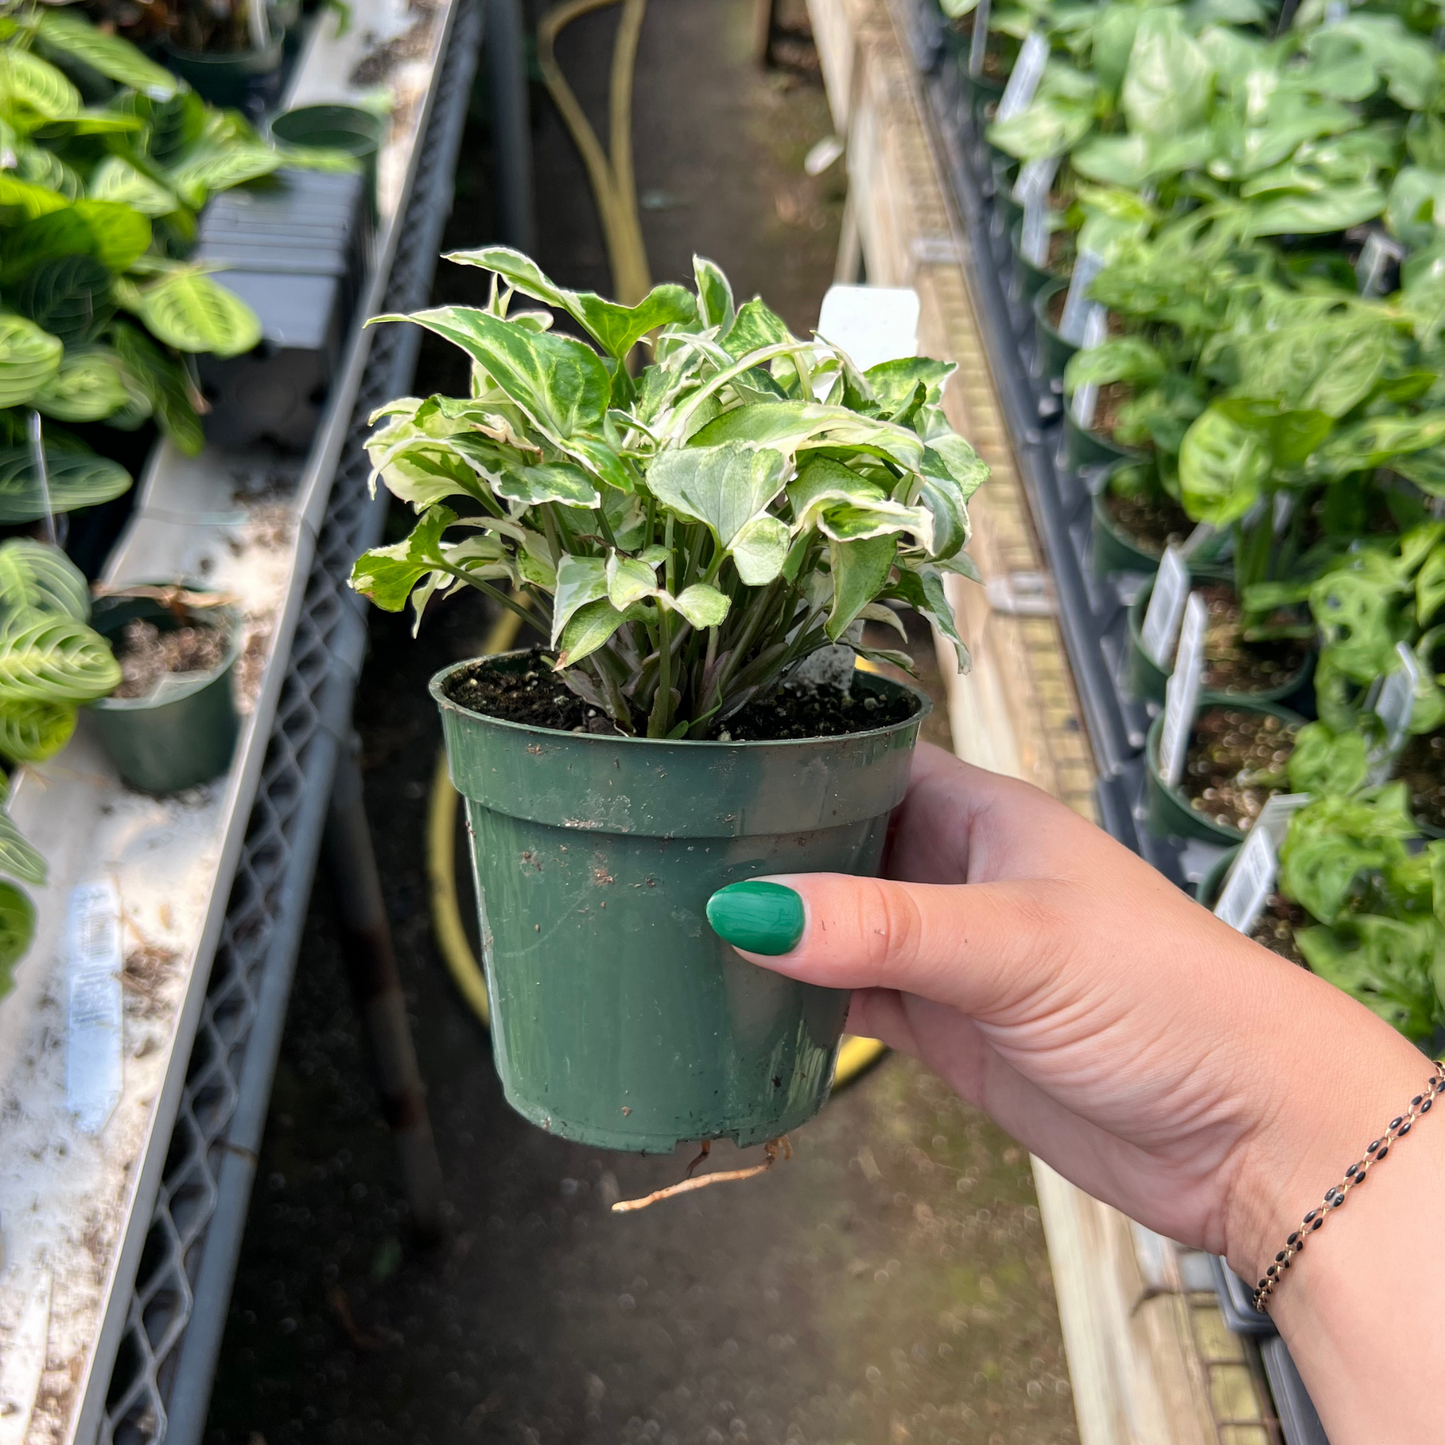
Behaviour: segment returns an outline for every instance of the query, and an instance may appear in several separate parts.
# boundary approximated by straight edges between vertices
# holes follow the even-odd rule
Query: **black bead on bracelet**
[[[1386,1158],[1392,1145],[1407,1135],[1416,1121],[1429,1112],[1435,1099],[1445,1093],[1445,1061],[1434,1061],[1434,1072],[1422,1093],[1413,1098],[1407,1111],[1392,1121],[1384,1134],[1369,1145],[1364,1158],[1347,1168],[1344,1181],[1328,1190],[1321,1205],[1305,1215],[1299,1228],[1289,1235],[1284,1248],[1278,1252],[1254,1290],[1253,1303],[1257,1310],[1266,1310],[1267,1302],[1294,1258],[1304,1247],[1307,1236],[1320,1228],[1328,1215],[1343,1204],[1350,1190],[1363,1183],[1371,1167]]]

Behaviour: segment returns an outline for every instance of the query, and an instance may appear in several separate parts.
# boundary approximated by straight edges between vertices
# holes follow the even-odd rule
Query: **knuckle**
[[[915,899],[906,887],[880,880],[869,880],[869,887],[860,920],[867,962],[873,968],[907,966],[916,959],[923,930],[923,921]]]

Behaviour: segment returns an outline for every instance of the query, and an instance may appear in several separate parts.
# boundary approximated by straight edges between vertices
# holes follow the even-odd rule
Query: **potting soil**
[[[1123,535],[1142,550],[1161,555],[1169,544],[1182,542],[1194,528],[1180,504],[1166,495],[1123,496],[1111,490],[1105,494],[1104,503],[1113,522]]]
[[[770,741],[844,735],[890,726],[911,717],[916,707],[908,697],[886,697],[825,685],[781,688],[773,697],[757,700],[719,724],[714,734],[718,741]],[[514,722],[562,731],[615,732],[608,720],[568,690],[561,678],[551,670],[551,655],[535,647],[535,665],[524,671],[497,668],[484,662],[454,676],[445,689],[451,700],[476,712]]]
[[[1310,921],[1302,907],[1276,894],[1271,894],[1259,918],[1249,932],[1251,938],[1277,954],[1300,966],[1306,966],[1295,940],[1295,929],[1307,926]]]
[[[1181,789],[1191,807],[1222,826],[1233,826],[1246,832],[1270,796],[1288,789],[1287,766],[1298,728],[1275,715],[1214,706],[1203,710],[1196,721]]]
[[[227,640],[221,628],[206,626],[185,626],[163,632],[152,622],[138,618],[126,623],[115,651],[122,672],[122,681],[112,695],[119,698],[139,698],[150,694],[163,676],[213,670],[221,665],[225,657]]]
[[[1308,653],[1306,645],[1298,639],[1283,639],[1252,643],[1242,637],[1242,609],[1232,586],[1221,583],[1200,588],[1208,609],[1205,655],[1204,687],[1216,692],[1243,694],[1263,692],[1279,687],[1302,673]]]
[[[1412,737],[1407,743],[1400,756],[1396,776],[1405,782],[1409,792],[1411,813],[1415,821],[1437,831],[1445,831],[1445,730],[1430,734]]]

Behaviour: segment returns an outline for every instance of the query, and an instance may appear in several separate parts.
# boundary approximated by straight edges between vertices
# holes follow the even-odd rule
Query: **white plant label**
[[[1276,849],[1268,831],[1257,821],[1231,866],[1214,909],[1215,915],[1239,932],[1246,933],[1253,927],[1274,887],[1278,864]]]
[[[1060,157],[1056,155],[1029,160],[1022,168],[1013,192],[1014,197],[1023,207],[1020,241],[1020,249],[1025,259],[1041,268],[1047,264],[1049,243],[1047,198],[1060,162]]]
[[[967,70],[972,77],[982,76],[986,52],[988,31],[991,13],[991,0],[978,0],[974,12],[974,19]]]
[[[120,976],[123,967],[120,898],[114,882],[106,878],[75,886],[70,893],[66,931],[68,986],[66,1085],[68,1110],[75,1116],[77,1127],[86,1134],[99,1134],[120,1100],[122,1077],[122,988]]]
[[[1162,670],[1170,669],[1189,592],[1190,574],[1180,545],[1172,544],[1167,547],[1160,564],[1141,630],[1141,645],[1146,655]]]
[[[1393,770],[1394,762],[1404,742],[1414,707],[1417,689],[1421,676],[1420,666],[1411,648],[1404,642],[1396,643],[1396,653],[1402,665],[1383,679],[1372,705],[1384,728],[1385,738],[1383,746],[1372,760],[1368,781],[1373,786],[1387,780]]]
[[[1044,201],[1051,190],[1062,157],[1056,154],[1029,160],[1022,165],[1011,194],[1015,201],[1026,208],[1032,203]]]
[[[1187,538],[1180,544],[1178,549],[1182,557],[1186,559],[1191,558],[1209,541],[1215,536],[1215,528],[1207,522],[1201,522],[1194,527]]]
[[[1104,259],[1099,253],[1086,250],[1078,255],[1072,272],[1058,329],[1061,338],[1075,345],[1083,344],[1086,325],[1094,310],[1102,313],[1104,309],[1100,303],[1090,300],[1086,294],[1103,267]]]
[[[1384,282],[1388,267],[1393,262],[1398,262],[1404,258],[1404,248],[1397,242],[1378,231],[1371,230],[1365,239],[1356,267],[1358,291],[1361,296],[1373,296],[1383,294],[1386,288]]]
[[[1309,803],[1311,794],[1306,793],[1275,794],[1267,800],[1250,831],[1264,830],[1268,833],[1276,852],[1281,848],[1294,814]]]
[[[1183,778],[1190,735],[1202,686],[1204,657],[1204,645],[1208,616],[1207,606],[1199,593],[1190,594],[1186,606],[1175,668],[1167,682],[1164,720],[1161,731],[1158,765],[1161,776],[1170,787],[1177,787]]]
[[[1085,382],[1076,389],[1073,400],[1073,412],[1075,420],[1080,427],[1087,429],[1093,425],[1098,395],[1097,383]],[[1084,351],[1094,349],[1103,343],[1107,334],[1107,312],[1103,306],[1091,303],[1086,319],[1080,349]]]
[[[996,120],[1000,122],[1011,119],[1026,109],[1031,103],[1043,74],[1049,54],[1049,41],[1039,31],[1031,31],[1024,41],[997,109]]]

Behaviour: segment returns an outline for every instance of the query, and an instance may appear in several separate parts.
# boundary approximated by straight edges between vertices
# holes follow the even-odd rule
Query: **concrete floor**
[[[611,1216],[607,1204],[679,1178],[683,1159],[644,1159],[584,1149],[535,1131],[502,1104],[484,1032],[456,995],[432,944],[423,863],[425,797],[440,733],[423,682],[441,664],[475,653],[489,621],[478,601],[452,604],[413,643],[404,620],[373,614],[373,652],[357,701],[373,826],[450,1197],[449,1241],[431,1254],[411,1248],[389,1139],[377,1116],[368,1061],[341,970],[324,885],[312,903],[207,1436],[218,1445],[298,1445],[302,1442],[698,1442],[951,1442],[1046,1445],[1078,1439],[1028,1157],[916,1062],[890,1057],[794,1137],[795,1159],[759,1180],[702,1192],[637,1215]],[[842,197],[841,166],[810,181],[800,159],[831,128],[816,80],[758,72],[747,59],[750,0],[654,0],[642,43],[637,88],[637,171],[655,279],[686,279],[695,247],[729,270],[741,297],[761,289],[797,330],[811,326],[830,277]],[[607,268],[580,165],[557,119],[539,99],[536,130],[540,260],[563,283],[607,290]],[[485,127],[469,131],[448,245],[475,244],[489,235]],[[581,97],[597,111],[614,20],[603,14],[578,23],[559,49]],[[461,390],[465,378],[447,349],[427,344],[418,389]],[[479,273],[443,267],[437,300],[468,301]],[[925,633],[915,650],[931,666]]]

